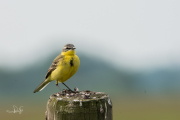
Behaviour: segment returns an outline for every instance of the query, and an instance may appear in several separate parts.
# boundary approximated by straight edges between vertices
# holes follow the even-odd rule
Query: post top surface
[[[72,101],[77,102],[83,100],[85,103],[85,101],[89,101],[103,99],[108,99],[109,97],[108,95],[103,92],[95,92],[87,90],[80,91],[76,92],[72,92],[67,90],[64,90],[64,91],[57,93],[51,95],[50,98],[51,99],[56,98],[58,100],[68,101]]]

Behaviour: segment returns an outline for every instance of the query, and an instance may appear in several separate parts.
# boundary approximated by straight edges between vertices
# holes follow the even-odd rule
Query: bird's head
[[[65,55],[74,55],[75,53],[75,49],[76,49],[74,45],[72,44],[66,44],[63,48],[62,50],[62,54]]]

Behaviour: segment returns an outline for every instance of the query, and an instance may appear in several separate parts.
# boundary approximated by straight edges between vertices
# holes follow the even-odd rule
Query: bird
[[[64,85],[72,92],[73,92],[64,82],[66,81],[74,75],[77,71],[79,67],[80,63],[79,57],[77,56],[75,51],[76,47],[72,44],[66,44],[63,48],[61,54],[58,55],[53,61],[50,67],[47,72],[46,77],[45,75],[45,80],[34,90],[34,94],[35,93],[44,89],[50,82],[55,80],[56,81],[56,85],[60,90],[61,91],[60,87],[58,86],[58,82],[63,84]]]

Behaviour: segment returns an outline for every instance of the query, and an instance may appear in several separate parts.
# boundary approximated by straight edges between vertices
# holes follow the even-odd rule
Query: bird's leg
[[[58,81],[56,81],[56,85],[59,89],[61,91],[62,93],[62,91],[58,85]]]
[[[75,92],[73,91],[65,84],[65,83],[61,83],[64,85],[72,92]]]

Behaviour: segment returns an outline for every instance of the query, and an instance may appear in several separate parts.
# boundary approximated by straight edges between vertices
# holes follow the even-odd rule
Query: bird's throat
[[[75,53],[75,50],[68,50],[70,51],[62,52],[61,55],[75,55],[76,51]]]

